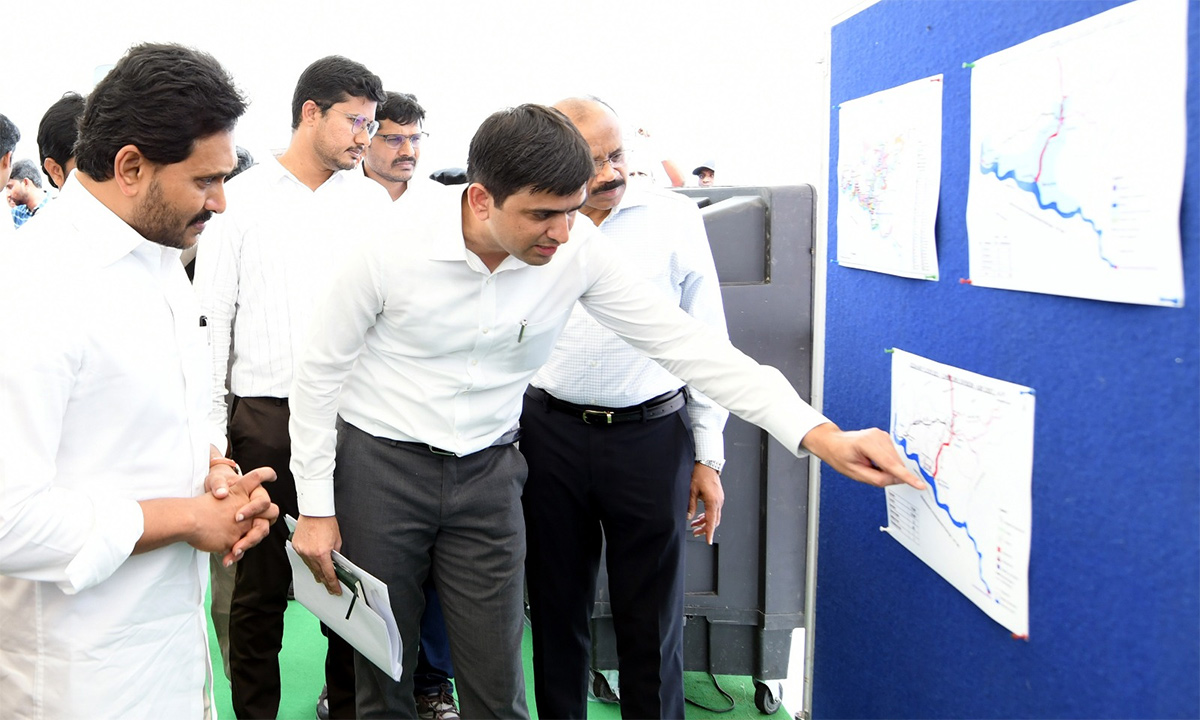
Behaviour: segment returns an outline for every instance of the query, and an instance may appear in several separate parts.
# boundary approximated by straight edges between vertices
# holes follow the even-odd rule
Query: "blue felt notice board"
[[[829,251],[824,412],[844,428],[889,425],[891,347],[1037,390],[1033,478],[1033,530],[1030,564],[1030,638],[1018,640],[878,528],[887,522],[881,492],[847,481],[826,468],[822,479],[812,708],[815,718],[1128,717],[1200,718],[1200,91],[1200,0],[1188,0],[1187,164],[1180,223],[1186,300],[1183,308],[1152,307],[974,287],[958,282],[969,275],[966,224],[970,123],[970,72],[963,64],[1124,3],[1114,0],[883,0],[832,28]],[[836,258],[838,103],[939,73],[944,73],[941,191],[936,226],[941,282],[928,282],[839,267]]]

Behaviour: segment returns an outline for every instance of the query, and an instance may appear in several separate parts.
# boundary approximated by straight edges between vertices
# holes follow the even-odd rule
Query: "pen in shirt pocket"
[[[520,327],[518,337],[518,344],[522,341],[528,323],[528,319],[523,319],[520,324]]]

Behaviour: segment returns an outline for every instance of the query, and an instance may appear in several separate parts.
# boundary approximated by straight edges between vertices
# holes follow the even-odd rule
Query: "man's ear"
[[[49,178],[54,187],[60,189],[65,181],[65,173],[61,165],[51,157],[47,157],[43,162],[43,169]]]
[[[0,175],[7,175],[6,171],[11,170],[12,151],[9,152],[0,157]]]
[[[301,120],[302,124],[314,122],[322,117],[324,113],[316,102],[310,99],[305,101],[301,110]]]
[[[476,219],[482,221],[487,220],[494,206],[494,199],[490,192],[481,183],[473,183],[467,187],[466,193],[468,205]]]
[[[114,161],[114,178],[120,191],[127,197],[134,197],[148,185],[153,174],[152,164],[146,159],[137,146],[131,144],[122,147],[117,151]]]

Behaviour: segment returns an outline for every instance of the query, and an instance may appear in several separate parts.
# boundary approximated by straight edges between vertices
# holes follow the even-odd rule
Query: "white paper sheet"
[[[1182,0],[1137,0],[978,60],[971,72],[971,159],[967,216],[970,280],[975,285],[1148,305],[1183,306],[1184,297],[1179,219],[1185,164],[1186,120],[1186,3]]]
[[[942,75],[937,75],[842,103],[839,110],[839,128],[837,238],[837,260],[840,265],[914,278],[937,280],[939,275],[934,230],[940,185],[942,126]]]
[[[897,349],[893,351],[891,435],[910,469],[930,485],[924,492],[905,485],[889,487],[886,492],[888,527],[882,528],[993,618],[1016,635],[1029,636],[1028,576],[1032,509],[1031,491],[1034,424],[1034,392],[1029,388],[937,363]]]
[[[396,680],[400,680],[402,669],[402,642],[390,603],[387,585],[349,561],[337,551],[332,552],[334,562],[359,580],[361,594],[351,609],[352,589],[344,582],[340,582],[342,595],[330,595],[323,584],[316,582],[312,574],[294,549],[290,540],[286,544],[287,555],[293,571],[293,587],[296,600],[349,643],[365,657]],[[295,526],[295,520],[289,516],[285,518],[291,531]]]

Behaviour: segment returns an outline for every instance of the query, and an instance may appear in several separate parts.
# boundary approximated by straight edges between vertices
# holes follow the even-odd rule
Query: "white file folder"
[[[402,642],[391,608],[386,584],[356,566],[335,550],[332,554],[342,590],[341,596],[330,594],[322,583],[315,581],[311,572],[288,541],[285,546],[292,568],[295,599],[379,668],[398,681],[402,672],[401,656]],[[290,515],[285,520],[290,531],[294,530],[296,522]]]

